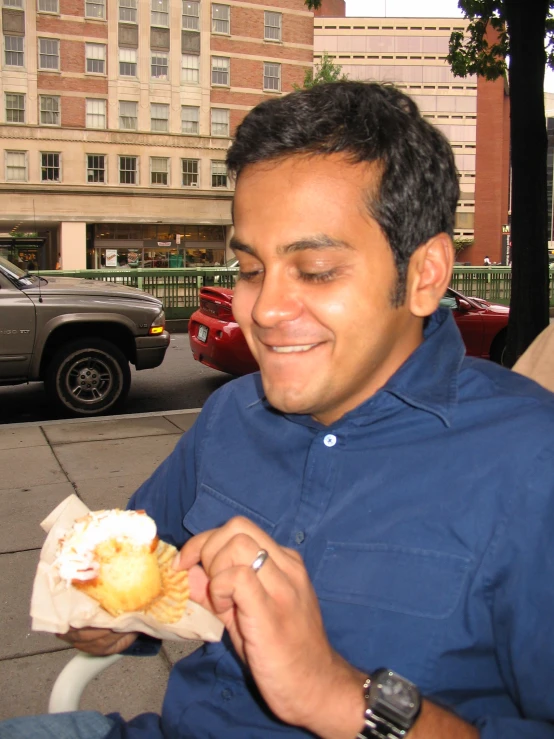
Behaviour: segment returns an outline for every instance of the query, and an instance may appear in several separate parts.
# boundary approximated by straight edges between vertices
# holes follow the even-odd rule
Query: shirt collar
[[[373,396],[337,421],[335,425],[342,425],[343,421],[350,420],[363,424],[368,415],[374,416],[374,399],[382,393],[387,393],[398,398],[407,404],[435,415],[448,427],[451,425],[451,417],[458,398],[458,375],[465,353],[464,345],[450,310],[440,307],[427,321],[424,330],[424,340],[382,388]],[[283,414],[294,422],[320,430],[327,427],[307,415]],[[261,402],[272,412],[280,413],[270,405],[264,394],[260,375],[256,372],[255,383],[259,398],[247,406],[251,407]]]
[[[430,316],[424,330],[424,340],[381,390],[393,395],[412,406],[436,415],[447,427],[451,425],[452,412],[458,401],[458,374],[465,355],[465,347],[450,310],[441,308]]]

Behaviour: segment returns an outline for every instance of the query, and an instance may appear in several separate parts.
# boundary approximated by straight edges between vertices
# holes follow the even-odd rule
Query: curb
[[[122,414],[107,416],[96,416],[92,418],[75,418],[59,419],[29,422],[5,424],[0,424],[0,431],[6,429],[17,429],[33,427],[48,426],[59,424],[71,424],[90,423],[112,421],[119,421],[127,419],[137,419],[160,416],[168,416],[186,413],[200,413],[202,408],[195,408],[193,409],[182,409],[131,414]]]

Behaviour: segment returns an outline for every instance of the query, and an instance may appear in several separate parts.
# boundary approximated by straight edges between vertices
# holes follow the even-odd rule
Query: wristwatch
[[[421,709],[421,698],[418,688],[412,683],[391,670],[384,668],[380,668],[371,674],[365,682],[363,688],[366,701],[366,709],[364,714],[365,724],[356,739],[400,739],[408,733],[417,719]]]

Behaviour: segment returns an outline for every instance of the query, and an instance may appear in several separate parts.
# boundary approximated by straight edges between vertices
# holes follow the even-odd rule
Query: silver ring
[[[256,574],[259,571],[268,558],[269,556],[267,551],[263,549],[260,549],[257,554],[255,560],[252,562],[251,567]]]

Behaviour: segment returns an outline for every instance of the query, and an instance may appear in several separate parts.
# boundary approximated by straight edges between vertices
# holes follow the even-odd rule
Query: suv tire
[[[131,380],[129,364],[123,353],[110,341],[96,338],[74,340],[58,349],[48,365],[45,376],[45,386],[50,397],[64,413],[79,416],[93,416],[102,414],[122,403],[128,394]]]

